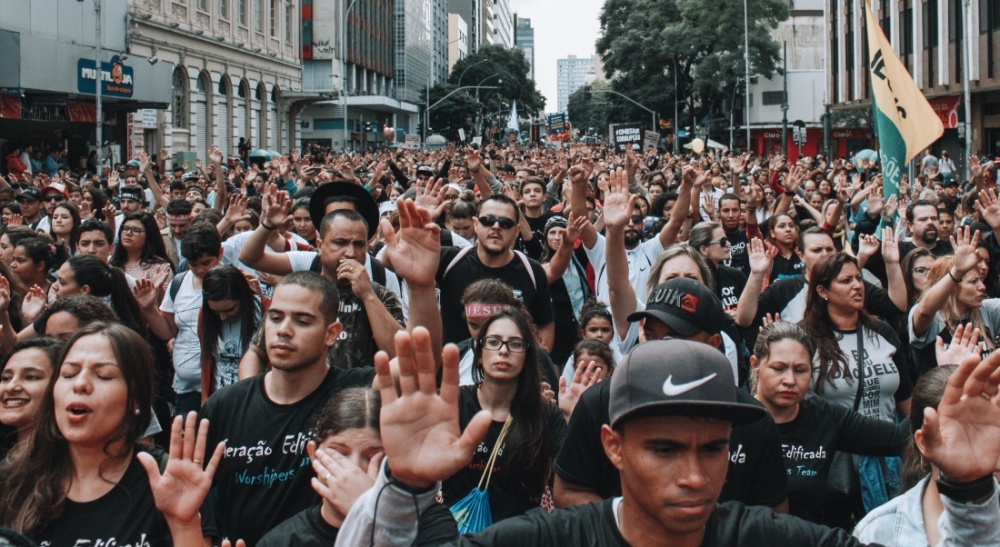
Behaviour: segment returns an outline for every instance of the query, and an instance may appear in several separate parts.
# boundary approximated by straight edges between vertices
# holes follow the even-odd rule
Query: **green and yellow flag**
[[[869,69],[872,88],[873,116],[878,135],[885,199],[897,194],[902,173],[907,163],[939,138],[944,130],[942,123],[892,48],[871,8],[870,0],[866,0],[867,33],[870,56]]]

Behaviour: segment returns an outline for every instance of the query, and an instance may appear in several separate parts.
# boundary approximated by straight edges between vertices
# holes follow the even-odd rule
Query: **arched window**
[[[173,127],[184,129],[188,128],[188,96],[187,98],[188,86],[187,76],[183,66],[180,66],[174,71],[172,83],[173,92],[172,103],[172,109]]]

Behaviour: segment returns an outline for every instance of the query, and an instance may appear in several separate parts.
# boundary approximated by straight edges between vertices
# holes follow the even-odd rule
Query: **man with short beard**
[[[719,221],[731,246],[730,251],[731,258],[722,262],[727,266],[740,270],[745,276],[750,274],[748,254],[748,246],[749,242],[745,230],[740,230],[740,222],[742,214],[742,201],[736,194],[726,193],[719,200]]]
[[[912,241],[899,241],[899,255],[902,259],[911,251],[919,247],[929,250],[936,258],[954,253],[950,242],[940,238],[940,221],[938,207],[933,203],[926,200],[919,200],[910,203],[905,211],[906,226],[912,235]],[[876,253],[863,267],[877,277],[881,282],[883,287],[888,286],[884,262],[880,253]],[[858,232],[862,230],[859,222]]]

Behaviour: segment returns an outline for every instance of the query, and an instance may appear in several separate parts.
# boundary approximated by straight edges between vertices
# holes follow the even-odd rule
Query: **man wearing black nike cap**
[[[717,502],[725,479],[732,425],[759,418],[764,409],[738,402],[736,385],[724,356],[703,344],[676,339],[641,344],[619,365],[611,379],[610,424],[601,428],[602,447],[622,475],[622,497],[545,513],[541,510],[504,520],[471,537],[455,538],[454,545],[517,545],[521,547],[562,545],[707,547],[740,545],[825,546],[856,546],[862,544],[845,530],[828,528],[760,507]],[[434,500],[440,482],[468,463],[491,424],[490,412],[479,412],[462,433],[457,426],[457,348],[445,347],[440,395],[435,390],[435,365],[426,330],[416,329],[412,335],[396,336],[399,377],[398,393],[385,354],[376,357],[377,380],[381,391],[381,438],[386,456],[372,488],[357,499],[340,528],[336,545],[411,545],[417,534],[417,518]],[[967,360],[948,384],[937,411],[931,412],[921,431],[931,444],[924,453],[944,474],[944,544],[996,544],[1000,539],[1000,512],[996,511],[997,487],[992,473],[1000,453],[1000,426],[984,420],[1000,421],[1000,353],[981,363]]]
[[[608,412],[612,388],[609,382],[603,382],[585,391],[573,411],[566,437],[554,465],[555,477],[553,496],[558,508],[593,502],[622,494],[622,485],[618,470],[602,448],[601,430],[603,425],[613,422]],[[728,318],[723,311],[721,301],[703,284],[688,278],[673,278],[657,286],[651,291],[644,309],[627,316],[631,322],[643,321],[642,328],[647,340],[682,339],[700,343],[723,357],[722,327]],[[760,418],[734,427],[729,448],[730,463],[721,497],[723,501],[740,501],[749,505],[764,505],[786,512],[787,474],[783,467],[779,435],[772,419],[758,412]],[[742,403],[756,407],[754,398],[740,390],[737,395]],[[735,365],[723,356],[730,365],[729,378],[734,378]],[[633,352],[645,346],[647,342],[636,347]]]

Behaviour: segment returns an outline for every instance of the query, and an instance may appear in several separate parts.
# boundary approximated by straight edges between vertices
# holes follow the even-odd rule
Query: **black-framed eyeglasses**
[[[723,237],[716,243],[721,247],[727,247],[731,245],[731,243],[728,239],[727,237]]]
[[[912,272],[918,275],[927,275],[930,269],[930,267],[914,267]]]
[[[494,225],[499,224],[500,228],[505,230],[510,229],[516,226],[517,222],[512,219],[504,217],[498,217],[491,215],[483,215],[478,218],[478,222],[488,228],[492,228]]]
[[[138,235],[144,234],[144,229],[140,227],[123,226],[121,230],[122,234],[128,233]]]
[[[525,352],[527,346],[525,340],[520,338],[514,338],[505,341],[498,337],[494,336],[489,336],[482,339],[482,347],[487,350],[494,351],[498,351],[505,345],[509,351],[513,353],[521,353]]]

